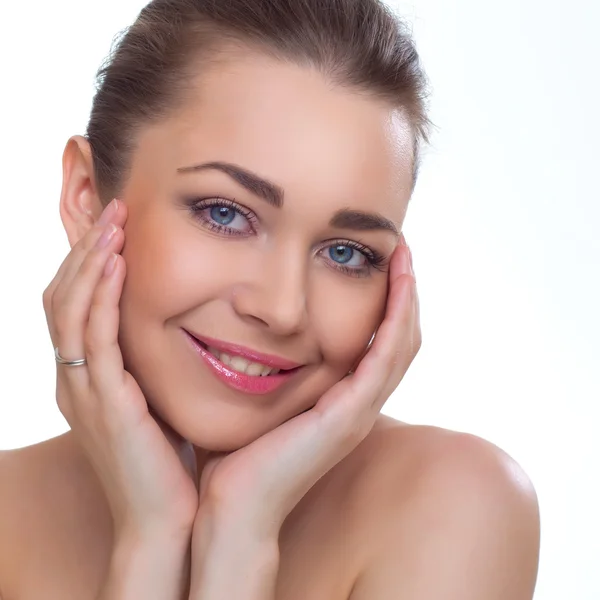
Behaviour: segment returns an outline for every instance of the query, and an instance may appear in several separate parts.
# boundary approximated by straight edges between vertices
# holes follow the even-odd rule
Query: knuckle
[[[52,304],[51,312],[53,316],[54,327],[59,334],[64,333],[67,328],[67,323],[68,321],[67,316],[69,313],[68,308],[64,302],[58,300],[54,296]]]
[[[86,356],[92,358],[98,356],[101,352],[105,352],[109,349],[110,343],[101,320],[91,312],[89,323],[84,332],[84,336],[83,343]]]
[[[103,344],[99,337],[93,333],[88,330],[84,338],[84,347],[86,356],[92,358],[98,355],[101,350]]]
[[[102,287],[97,287],[90,300],[89,320],[88,321],[90,325],[90,329],[96,329],[101,328],[106,318],[112,316],[112,307],[106,306],[103,296],[103,291]]]
[[[95,246],[97,240],[101,232],[101,228],[97,225],[93,225],[88,231],[81,239],[79,249],[85,252],[91,251]]]
[[[106,260],[104,254],[103,249],[96,249],[96,248],[89,251],[87,255],[83,261],[80,268],[80,274],[83,278],[87,278],[91,275],[95,274],[98,270],[102,263]]]
[[[54,313],[61,310],[61,308],[64,304],[63,294],[59,285],[54,291],[51,296],[49,300],[50,310]]]
[[[52,306],[52,302],[54,291],[54,287],[52,282],[44,290],[42,294],[42,301],[44,309],[46,313],[50,312]]]

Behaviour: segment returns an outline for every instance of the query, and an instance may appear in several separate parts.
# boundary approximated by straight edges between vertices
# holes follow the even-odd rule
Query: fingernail
[[[103,232],[97,242],[97,248],[103,248],[107,246],[117,230],[117,227],[111,223]]]
[[[407,243],[403,231],[400,236],[400,241],[403,246],[407,246]]]
[[[99,219],[98,218],[98,223],[100,226],[108,224],[115,213],[117,208],[117,200],[113,199],[105,208],[102,213]]]

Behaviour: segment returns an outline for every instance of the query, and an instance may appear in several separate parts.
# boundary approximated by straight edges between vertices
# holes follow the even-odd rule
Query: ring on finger
[[[55,349],[55,359],[57,363],[62,364],[69,367],[82,366],[88,363],[86,358],[74,360],[72,361],[66,360],[59,355],[58,345]]]

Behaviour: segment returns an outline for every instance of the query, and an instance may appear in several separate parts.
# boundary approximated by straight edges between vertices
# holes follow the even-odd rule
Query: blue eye
[[[331,240],[327,246],[321,250],[328,264],[337,270],[345,274],[358,277],[364,277],[369,275],[373,269],[380,270],[387,263],[387,259],[383,255],[359,242],[339,239],[341,240]]]
[[[210,211],[210,217],[217,223],[224,226],[228,225],[235,219],[236,213],[234,209],[224,206],[213,206]]]
[[[330,258],[336,262],[342,264],[344,264],[351,260],[355,251],[354,249],[348,246],[338,245],[336,246],[331,246],[329,252]]]
[[[247,235],[253,233],[253,225],[257,220],[255,216],[251,211],[240,205],[232,201],[220,198],[196,200],[188,206],[192,213],[204,226],[213,231],[228,235]]]

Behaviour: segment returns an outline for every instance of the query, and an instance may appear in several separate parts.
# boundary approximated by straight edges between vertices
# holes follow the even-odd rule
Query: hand
[[[209,455],[200,480],[200,515],[206,502],[208,512],[222,528],[228,522],[234,527],[250,528],[255,536],[275,539],[285,518],[315,483],[358,445],[371,430],[384,403],[401,381],[421,346],[421,336],[418,301],[414,277],[411,273],[409,249],[399,244],[392,258],[389,276],[389,291],[385,318],[378,330],[374,343],[360,362],[354,373],[344,378],[323,395],[313,408],[289,420],[245,447],[231,453],[216,453]]]
[[[124,241],[123,227],[127,217],[126,205],[115,200],[106,208],[98,221],[72,249],[43,295],[44,307],[52,341],[64,359],[71,360],[87,357],[87,365],[70,367],[57,363],[57,403],[101,481],[115,522],[115,535],[129,535],[137,539],[164,539],[165,535],[184,535],[191,532],[198,505],[195,455],[192,447],[151,415],[141,389],[131,375],[125,370],[118,342],[119,320],[119,303],[125,277],[125,262],[120,254]],[[111,239],[104,237],[112,231]]]

